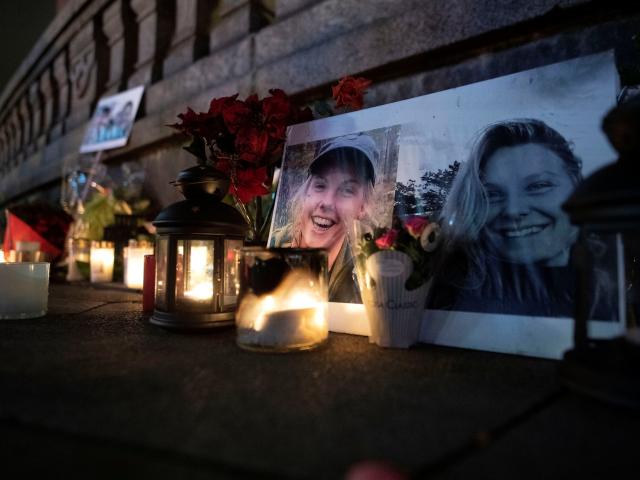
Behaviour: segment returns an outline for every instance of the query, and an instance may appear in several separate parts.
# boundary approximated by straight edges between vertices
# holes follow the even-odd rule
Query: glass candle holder
[[[20,263],[0,263],[0,319],[23,319],[40,317],[45,315],[47,310],[48,296],[49,272],[50,264],[43,262],[33,263],[24,262]]]
[[[124,248],[124,283],[128,288],[137,289],[142,289],[143,285],[144,271],[144,255],[153,255],[154,248],[152,243],[144,241],[129,240],[128,246]]]
[[[327,256],[325,251],[320,249],[267,249],[259,247],[248,247],[239,250],[239,280],[240,298],[236,314],[237,342],[240,347],[248,350],[270,352],[288,352],[314,349],[325,342],[328,337],[327,303],[328,297],[328,281]]]
[[[81,267],[84,266],[86,268],[89,264],[90,260],[91,242],[87,239],[79,239],[70,238],[68,241],[68,269],[66,279],[68,281],[78,281],[86,278],[82,273]]]
[[[93,283],[107,283],[112,281],[113,277],[114,255],[114,246],[113,242],[99,241],[95,241],[91,243],[90,262],[90,281]]]

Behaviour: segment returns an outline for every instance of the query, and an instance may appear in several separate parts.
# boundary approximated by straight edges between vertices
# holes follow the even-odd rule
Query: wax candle
[[[49,270],[49,263],[41,262],[24,262],[20,263],[0,263],[0,319],[10,319],[33,318],[44,316],[47,310]]]
[[[92,242],[90,257],[90,279],[92,283],[104,283],[111,282],[113,278],[114,252],[114,244],[110,242],[101,241],[103,242]]]
[[[125,285],[129,288],[141,289],[143,287],[144,269],[144,259],[145,255],[153,254],[153,246],[147,242],[137,242],[130,239],[128,247],[124,247],[124,279]]]

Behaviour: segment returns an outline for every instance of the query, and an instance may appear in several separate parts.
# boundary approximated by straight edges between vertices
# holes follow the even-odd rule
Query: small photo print
[[[116,148],[126,145],[133,125],[145,86],[139,86],[121,93],[100,99],[92,116],[80,149],[80,153],[86,153]]]

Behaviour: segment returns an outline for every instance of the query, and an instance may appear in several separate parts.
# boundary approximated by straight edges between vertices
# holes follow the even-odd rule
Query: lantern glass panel
[[[595,339],[611,338],[625,333],[634,323],[637,327],[638,307],[637,280],[638,250],[637,243],[640,238],[636,235],[597,232],[589,234],[582,241],[588,254],[584,271],[579,273],[578,284],[578,301],[582,303],[583,310],[588,321],[588,338]]]
[[[176,307],[195,312],[207,312],[211,310],[214,296],[214,240],[177,240],[176,282]]]
[[[168,246],[168,237],[159,237],[156,246],[156,250],[155,254],[156,258],[156,280],[155,303],[156,308],[166,311],[167,310],[166,289],[166,285]]]
[[[223,307],[232,307],[236,305],[239,286],[239,279],[237,274],[239,261],[238,250],[243,247],[243,241],[241,240],[225,239],[224,245],[225,247],[224,263],[223,302]]]
[[[620,234],[624,248],[625,291],[625,326],[628,339],[636,343],[640,343],[640,238],[640,232]]]

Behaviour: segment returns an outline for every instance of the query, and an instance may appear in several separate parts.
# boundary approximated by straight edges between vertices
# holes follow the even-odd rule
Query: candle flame
[[[267,295],[259,297],[253,294],[247,294],[241,303],[237,317],[241,322],[245,319],[252,323],[246,326],[258,332],[264,329],[270,314],[293,310],[314,309],[314,315],[309,321],[311,327],[321,329],[326,326],[326,301],[323,297],[323,292],[316,281],[306,273],[292,272],[274,291]]]
[[[192,289],[184,291],[184,296],[191,298],[195,300],[209,300],[213,298],[213,285],[210,283],[202,283],[195,285]]]

